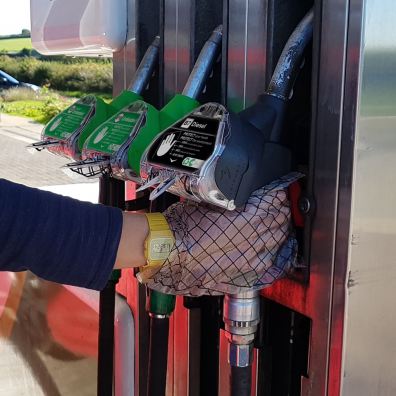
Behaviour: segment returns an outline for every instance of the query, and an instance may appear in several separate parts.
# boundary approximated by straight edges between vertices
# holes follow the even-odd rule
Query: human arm
[[[120,269],[134,267],[140,267],[146,264],[146,260],[144,253],[144,243],[148,233],[148,224],[146,216],[144,214],[123,212],[123,221],[121,237],[118,247],[114,269]]]
[[[13,183],[0,179],[0,271],[19,271],[28,269],[44,279],[100,290],[106,285],[113,268],[139,267],[145,264],[144,242],[148,234],[148,226],[145,214],[123,213],[118,209],[79,201]],[[213,294],[255,286],[261,287],[282,276],[295,259],[295,240],[289,232],[290,222],[290,210],[285,189],[296,177],[276,182],[254,193],[245,207],[232,212],[221,210],[208,206],[192,206],[187,203],[176,203],[164,213],[175,238],[175,245],[169,257],[161,268],[153,268],[152,276],[140,277],[149,283],[150,287],[166,292],[197,295],[204,294]]]
[[[61,283],[70,284],[100,290],[105,286],[115,263],[117,268],[144,264],[143,243],[145,236],[145,217],[141,215],[123,215],[121,210],[117,209],[75,200],[0,179],[0,271],[20,271],[28,269],[45,279]]]

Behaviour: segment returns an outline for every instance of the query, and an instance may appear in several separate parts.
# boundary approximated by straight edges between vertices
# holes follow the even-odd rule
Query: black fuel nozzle
[[[283,127],[287,105],[285,100],[270,95],[264,94],[259,99],[256,104],[238,114],[229,113],[230,134],[222,154],[219,158],[214,171],[215,181],[219,189],[228,200],[232,200],[236,208],[245,203],[253,191],[290,172],[292,164],[292,156],[289,148],[286,143],[286,134]]]
[[[260,96],[255,104],[237,115],[230,113],[230,125],[231,131],[229,139],[223,153],[218,161],[215,172],[216,183],[225,196],[234,199],[236,207],[245,203],[254,190],[290,172],[292,168],[292,157],[288,142],[288,134],[284,127],[284,124],[288,101],[292,92],[294,84],[302,64],[305,50],[312,38],[313,32],[313,10],[310,10],[296,28],[285,45],[270,82],[266,93]]]

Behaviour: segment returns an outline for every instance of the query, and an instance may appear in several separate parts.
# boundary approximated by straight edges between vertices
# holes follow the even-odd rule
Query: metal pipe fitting
[[[190,75],[182,93],[185,96],[195,99],[200,95],[212,70],[213,66],[217,59],[220,53],[222,40],[222,27],[220,24],[212,33],[209,39],[205,43],[196,61],[193,69]]]
[[[128,90],[137,94],[141,94],[146,87],[153,73],[155,67],[157,63],[157,60],[159,55],[160,37],[157,35],[153,42],[149,47],[146,52],[138,68],[135,73],[133,80]]]
[[[253,343],[260,319],[260,300],[258,291],[250,291],[234,295],[226,295],[224,299],[223,319],[225,324],[226,336],[229,343],[229,352],[228,356],[230,365],[237,367],[246,367],[251,365],[253,356]]]

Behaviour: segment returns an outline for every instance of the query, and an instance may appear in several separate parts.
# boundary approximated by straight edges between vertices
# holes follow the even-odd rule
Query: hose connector
[[[221,24],[212,33],[209,39],[205,43],[196,61],[193,69],[183,90],[182,94],[196,100],[203,90],[204,87],[216,61],[220,55],[223,31]]]
[[[230,365],[236,367],[246,367],[252,365],[253,353],[253,344],[260,319],[260,301],[259,292],[254,290],[234,295],[226,295],[224,299],[223,319],[225,324],[226,336],[229,343],[229,352],[228,357]]]
[[[146,310],[151,318],[161,319],[165,319],[170,317],[173,312],[175,308],[176,301],[176,297],[173,295],[163,293],[153,290],[148,290],[148,293],[146,301]]]

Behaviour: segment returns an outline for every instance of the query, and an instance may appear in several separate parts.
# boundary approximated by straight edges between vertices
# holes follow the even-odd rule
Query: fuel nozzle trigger
[[[150,178],[146,183],[142,185],[138,188],[137,187],[136,192],[140,192],[145,190],[149,188],[159,184],[160,182],[161,184],[161,179],[159,176],[155,176],[155,177]]]
[[[61,168],[67,175],[71,176],[74,174],[78,174],[84,176],[88,178],[95,178],[99,176],[104,175],[111,174],[111,170],[110,163],[109,159],[105,158],[93,158],[89,159],[66,164]]]
[[[29,152],[33,154],[36,152],[40,152],[46,149],[48,149],[52,147],[56,147],[60,145],[62,143],[58,140],[45,140],[43,141],[35,142],[31,144],[26,147]]]
[[[169,178],[160,183],[150,194],[149,199],[151,201],[156,199],[165,192],[172,186],[176,183],[177,176],[173,176]]]

